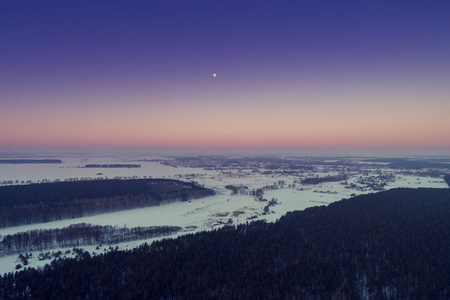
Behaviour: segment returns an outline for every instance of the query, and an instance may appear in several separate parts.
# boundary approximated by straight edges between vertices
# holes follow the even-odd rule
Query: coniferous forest
[[[193,182],[187,182],[165,179],[147,179],[117,180],[98,180],[67,182],[59,182],[24,185],[4,186],[0,187],[0,228],[72,218],[103,213],[158,205],[174,201],[183,201],[213,195],[215,191],[201,187]]]
[[[74,259],[54,260],[51,264],[37,270],[30,268],[18,272],[6,274],[0,278],[0,298],[5,299],[232,299],[450,299],[450,189],[395,189],[384,192],[360,196],[333,203],[326,207],[315,207],[287,214],[273,224],[260,221],[160,241],[128,251],[114,251],[90,257],[88,251]]]

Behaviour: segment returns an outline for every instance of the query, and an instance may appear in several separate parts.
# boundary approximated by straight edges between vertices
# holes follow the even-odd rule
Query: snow
[[[60,228],[79,223],[88,223],[96,225],[114,225],[131,227],[142,226],[162,226],[166,225],[181,226],[184,230],[170,237],[188,233],[216,228],[225,224],[231,219],[232,224],[238,224],[253,220],[275,221],[287,212],[295,210],[303,210],[309,207],[324,205],[349,197],[353,194],[369,193],[374,191],[357,191],[347,188],[339,182],[328,182],[313,186],[304,186],[298,183],[289,188],[296,178],[289,176],[255,174],[235,171],[227,174],[216,171],[208,171],[198,168],[175,167],[163,165],[156,162],[138,161],[143,158],[103,157],[64,157],[62,164],[24,164],[16,165],[0,164],[0,183],[6,180],[39,182],[45,179],[52,181],[58,179],[90,177],[104,177],[112,178],[118,176],[130,178],[134,176],[141,178],[148,176],[155,178],[170,178],[186,180],[186,174],[200,174],[194,180],[216,190],[216,195],[187,202],[178,202],[160,206],[144,208],[73,219],[0,229],[0,236],[36,229]],[[262,214],[267,202],[256,201],[252,195],[231,195],[231,191],[225,189],[226,184],[245,185],[250,190],[273,184],[281,180],[285,181],[284,188],[264,191],[264,199],[278,198],[279,205],[271,206],[267,215]],[[401,187],[415,188],[420,187],[449,188],[442,178],[435,178],[397,175],[395,182],[388,183],[386,189]],[[140,164],[142,168],[105,168],[99,169],[77,168],[91,163],[96,164],[129,163]],[[0,274],[13,271],[18,263],[18,255],[0,257]],[[116,245],[120,249],[129,249],[145,242],[149,243],[158,238],[128,242]],[[52,260],[39,261],[37,257],[40,252],[33,252],[33,257],[29,259],[29,267],[41,267]],[[99,249],[95,246],[81,246],[85,251],[100,253],[108,250],[109,245],[104,245]],[[322,177],[335,173],[316,172],[313,174]],[[348,183],[355,183],[359,176],[348,178]],[[62,251],[63,253],[68,249],[49,249],[50,252]],[[97,176],[96,173],[103,173],[103,176]]]

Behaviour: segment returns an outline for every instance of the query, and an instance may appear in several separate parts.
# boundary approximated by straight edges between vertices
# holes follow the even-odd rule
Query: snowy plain
[[[350,198],[352,194],[364,194],[372,191],[355,191],[347,188],[339,182],[328,182],[313,186],[304,186],[295,182],[294,176],[253,174],[249,172],[233,170],[226,172],[218,170],[205,170],[201,168],[173,167],[150,160],[158,157],[104,156],[84,155],[56,157],[62,159],[62,164],[0,164],[0,184],[12,181],[15,185],[31,181],[35,183],[40,182],[70,179],[105,178],[167,178],[185,180],[191,179],[216,191],[216,195],[186,202],[178,202],[170,204],[66,220],[0,229],[0,239],[7,235],[37,229],[63,228],[72,224],[87,223],[95,225],[112,225],[132,227],[143,226],[162,226],[166,225],[183,227],[182,231],[170,236],[172,238],[183,234],[212,229],[228,224],[238,224],[254,220],[266,220],[273,223],[287,212],[297,210],[303,210],[309,207],[324,205],[346,198]],[[226,185],[246,185],[249,190],[271,185],[279,181],[285,181],[285,187],[266,191],[263,197],[269,200],[276,197],[278,204],[270,208],[270,214],[262,214],[267,202],[256,201],[252,195],[231,195],[230,190],[224,189]],[[437,178],[397,175],[395,182],[389,182],[385,189],[401,187],[415,188],[420,187],[449,188],[442,178]],[[16,265],[20,263],[17,255],[0,257],[0,274],[15,271]],[[116,164],[125,163],[140,164],[142,168],[82,168],[87,164]],[[50,259],[38,260],[39,252],[33,252],[27,267],[41,267],[50,262]],[[166,237],[122,243],[112,246],[121,249],[131,249],[145,242],[150,243],[154,240]],[[92,254],[108,251],[111,245],[79,246]],[[355,183],[359,177],[355,176],[348,179],[348,184]],[[48,252],[64,251],[69,249],[49,249]],[[312,175],[326,176],[327,173],[316,172]],[[388,169],[383,172],[395,172]]]

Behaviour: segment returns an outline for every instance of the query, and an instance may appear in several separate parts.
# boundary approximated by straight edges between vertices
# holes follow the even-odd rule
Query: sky
[[[203,1],[115,1],[41,1],[2,0],[0,4],[0,153],[115,151],[119,152],[224,154],[228,153],[287,154],[367,154],[450,155],[450,1],[323,1],[319,0],[279,1]]]

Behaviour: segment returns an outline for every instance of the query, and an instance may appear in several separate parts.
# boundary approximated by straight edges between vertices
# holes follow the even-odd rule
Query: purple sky
[[[0,2],[0,152],[65,151],[113,151],[225,153],[229,152],[274,153],[390,153],[450,155],[450,1],[113,1],[7,1]]]

